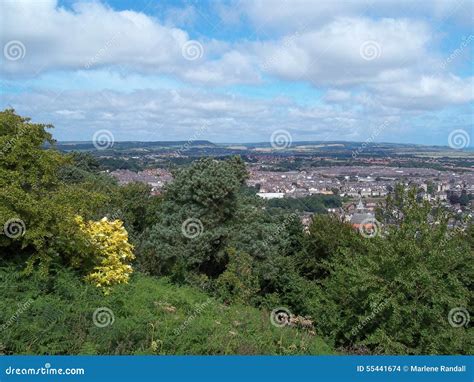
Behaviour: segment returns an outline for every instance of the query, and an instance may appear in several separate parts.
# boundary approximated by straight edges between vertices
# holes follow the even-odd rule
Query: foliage
[[[329,277],[321,281],[322,292],[319,303],[315,305],[313,314],[321,319],[318,326],[325,334],[334,338],[337,345],[349,348],[364,346],[371,352],[390,354],[432,354],[469,353],[473,348],[473,328],[450,326],[448,318],[450,310],[459,307],[472,311],[473,252],[464,234],[451,235],[438,209],[439,215],[434,215],[428,205],[419,205],[416,201],[416,190],[406,191],[399,187],[395,196],[388,200],[385,210],[391,212],[389,222],[399,218],[399,224],[385,227],[384,236],[366,240],[365,253],[359,253],[354,245],[341,249],[342,255],[331,259]]]
[[[172,286],[165,278],[157,279],[137,273],[131,278],[130,283],[116,286],[110,294],[105,296],[95,288],[81,282],[77,275],[62,268],[46,282],[35,273],[28,277],[23,276],[12,266],[0,269],[0,283],[10,286],[3,292],[0,302],[0,322],[8,324],[1,327],[0,352],[11,354],[61,355],[66,354],[186,354],[190,355],[225,354],[267,354],[271,355],[310,354],[331,354],[331,349],[320,338],[306,331],[293,328],[277,328],[270,324],[269,312],[238,304],[226,306],[193,288]],[[94,312],[103,307],[109,308],[114,316],[104,314],[108,320],[100,321],[111,325],[99,327],[94,324]],[[16,319],[10,320],[13,315]]]
[[[115,204],[117,207],[116,216],[125,221],[126,229],[133,234],[132,235],[137,236],[147,228],[155,223],[155,215],[158,211],[161,202],[161,198],[151,195],[151,188],[148,184],[137,182],[132,182],[119,188],[116,195],[117,200]]]
[[[85,278],[98,287],[104,288],[105,293],[110,293],[110,287],[117,284],[127,283],[133,270],[130,263],[135,257],[132,251],[133,247],[128,241],[128,234],[120,220],[108,221],[106,217],[99,221],[87,221],[86,223],[82,217],[76,216],[76,222],[81,232],[84,233],[93,253],[93,260],[94,266],[92,270]],[[73,262],[73,266],[80,265]]]
[[[301,249],[296,255],[296,263],[299,273],[303,276],[311,280],[320,280],[327,276],[330,272],[330,262],[339,260],[344,254],[344,249],[351,248],[361,256],[365,251],[365,243],[358,233],[349,225],[341,222],[331,216],[325,215],[315,215],[310,225],[308,234],[303,237],[301,241]]]
[[[22,228],[17,235],[0,234],[0,278],[3,295],[0,304],[1,349],[10,354],[319,354],[329,352],[329,348],[312,333],[291,328],[274,328],[269,321],[269,310],[284,306],[294,314],[312,317],[316,330],[343,351],[391,354],[428,354],[473,353],[473,327],[452,327],[448,318],[451,310],[457,308],[472,312],[474,284],[474,230],[472,222],[447,213],[442,204],[434,205],[417,198],[417,191],[398,184],[377,211],[379,236],[365,239],[350,226],[328,215],[315,215],[307,233],[303,231],[299,211],[326,212],[327,208],[340,206],[341,200],[338,195],[263,201],[245,183],[247,175],[243,161],[237,157],[220,160],[205,158],[177,170],[162,196],[150,196],[150,187],[139,182],[120,187],[92,155],[78,153],[62,154],[56,150],[47,125],[36,124],[8,109],[0,114],[0,222],[2,226],[14,219]],[[109,307],[115,313],[115,323],[105,328],[94,325],[92,315],[99,307]],[[463,205],[470,197],[463,192]],[[224,301],[224,306],[209,295]],[[168,276],[157,279],[149,275]]]
[[[252,264],[252,257],[245,253],[239,253],[234,249],[231,248],[226,251],[229,259],[226,269],[216,280],[216,287],[218,295],[227,303],[239,303],[243,304],[247,303],[255,296],[259,289],[258,283],[258,279],[254,272]]]
[[[174,181],[167,187],[155,217],[155,224],[145,230],[137,257],[142,270],[159,275],[181,274],[180,279],[185,278],[185,273],[191,271],[205,274],[213,278],[217,277],[224,271],[227,264],[226,248],[232,247],[239,251],[245,252],[255,258],[264,258],[286,246],[285,240],[286,234],[284,228],[279,235],[275,234],[279,227],[278,220],[265,213],[255,196],[241,193],[243,183],[247,176],[244,163],[239,158],[232,158],[222,161],[206,158],[195,162],[190,166],[177,172]],[[188,234],[188,229],[196,229],[194,233]]]
[[[59,170],[68,163],[69,159],[52,148],[45,150],[42,146],[55,144],[50,133],[45,132],[49,125],[31,123],[29,119],[18,116],[13,110],[0,111],[0,148],[2,146],[0,166],[0,222],[3,227],[14,219],[20,230],[18,235],[0,235],[0,259],[12,261],[27,261],[29,272],[37,261],[45,274],[51,261],[67,261],[70,250],[77,250],[67,243],[74,233],[74,214],[90,216],[89,211],[97,211],[108,197],[82,187],[72,187],[62,182],[58,176]]]
[[[271,199],[267,202],[269,207],[274,208],[280,208],[295,211],[297,210],[302,211],[317,213],[326,213],[328,208],[337,208],[342,206],[341,198],[337,195],[311,195],[297,198],[293,198]]]

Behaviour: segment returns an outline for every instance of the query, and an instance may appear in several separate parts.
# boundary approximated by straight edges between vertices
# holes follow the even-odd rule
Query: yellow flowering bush
[[[81,232],[86,236],[94,254],[94,266],[92,272],[87,275],[86,279],[98,287],[103,288],[105,293],[109,293],[111,286],[122,283],[127,283],[133,270],[129,263],[135,258],[132,251],[133,247],[128,241],[128,234],[124,227],[121,220],[108,221],[106,217],[98,221],[86,221],[80,216],[76,216],[75,220],[79,227]]]

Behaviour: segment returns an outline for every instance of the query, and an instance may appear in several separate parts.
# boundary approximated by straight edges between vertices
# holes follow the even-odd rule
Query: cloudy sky
[[[116,140],[186,140],[196,137],[217,142],[245,142],[268,141],[274,131],[282,129],[290,133],[293,140],[333,140],[394,142],[448,145],[448,137],[454,131],[464,130],[473,146],[474,54],[474,2],[470,0],[256,0],[201,1],[113,0],[105,1],[4,0],[0,3],[1,83],[1,108],[12,107],[35,121],[55,124],[53,134],[57,140],[91,140],[97,129],[111,130]]]

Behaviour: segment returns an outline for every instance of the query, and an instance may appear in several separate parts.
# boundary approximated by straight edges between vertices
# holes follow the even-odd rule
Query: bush
[[[238,253],[233,249],[228,249],[227,253],[229,257],[229,262],[225,271],[218,278],[216,282],[217,292],[220,297],[227,303],[249,303],[255,296],[259,289],[258,283],[258,279],[254,272],[252,265],[252,257],[245,253]]]
[[[348,348],[364,348],[373,353],[394,354],[471,354],[474,348],[473,328],[469,327],[468,312],[472,310],[472,285],[474,270],[469,236],[472,230],[457,234],[447,231],[447,216],[440,212],[437,216],[428,204],[419,205],[413,192],[398,194],[399,214],[390,213],[390,219],[399,216],[398,224],[379,227],[381,235],[365,240],[364,253],[358,251],[359,245],[351,245],[339,248],[340,255],[330,257],[327,276],[322,280],[319,301],[315,300],[312,315],[321,318],[316,327],[329,337],[333,338],[337,346]],[[466,325],[452,325],[452,316],[456,310],[464,312]],[[395,206],[384,211],[397,211]]]
[[[279,328],[271,325],[268,311],[259,311],[252,307],[241,305],[225,306],[194,288],[173,286],[165,279],[158,279],[136,273],[127,284],[116,286],[110,295],[105,296],[96,288],[81,282],[79,276],[70,271],[58,269],[54,277],[45,281],[35,273],[30,277],[23,277],[18,270],[10,266],[0,268],[0,281],[3,288],[0,304],[1,339],[0,351],[6,354],[218,354],[328,354],[332,351],[321,339],[307,331],[289,327]],[[103,307],[111,309],[114,323],[103,327],[94,325],[94,312]],[[112,321],[112,315],[102,308],[102,313],[95,317],[99,325]]]

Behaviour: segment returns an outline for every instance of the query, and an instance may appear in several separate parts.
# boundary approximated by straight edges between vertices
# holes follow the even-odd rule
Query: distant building
[[[282,198],[284,197],[284,193],[278,192],[260,192],[256,195],[265,199],[269,199]]]
[[[374,228],[375,224],[375,217],[364,205],[361,198],[360,198],[358,203],[356,207],[356,211],[350,217],[350,223],[354,229],[361,229],[362,227],[366,230],[370,230]]]

